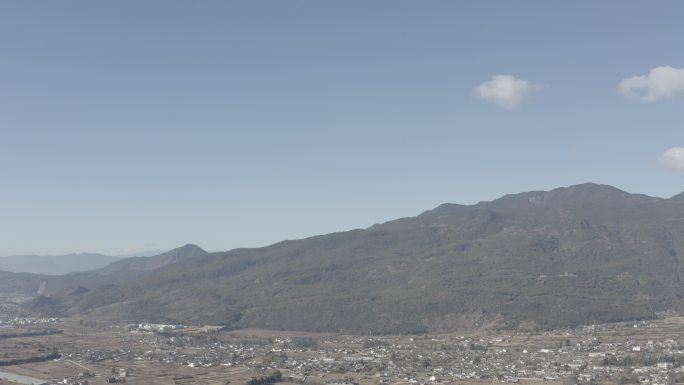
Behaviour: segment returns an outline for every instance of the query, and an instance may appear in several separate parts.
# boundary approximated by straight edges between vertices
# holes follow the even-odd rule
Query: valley
[[[44,380],[48,383],[95,384],[122,382],[133,384],[243,384],[250,380],[280,371],[285,383],[318,385],[359,384],[365,385],[391,383],[408,384],[460,384],[464,385],[502,383],[541,384],[669,384],[684,381],[684,317],[668,316],[656,320],[613,324],[588,325],[578,328],[553,330],[541,333],[484,331],[470,334],[367,335],[276,331],[249,329],[233,331],[215,327],[189,325],[172,329],[144,323],[132,325],[112,324],[92,319],[37,320],[30,326],[7,324],[0,329],[0,335],[12,333],[13,337],[0,339],[1,360],[42,356],[46,352],[58,352],[58,356],[37,362],[3,365],[0,371]],[[35,333],[48,327],[43,322],[49,322],[49,328],[58,328],[59,332]]]

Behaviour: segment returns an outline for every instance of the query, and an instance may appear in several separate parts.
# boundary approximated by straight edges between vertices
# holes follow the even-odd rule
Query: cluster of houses
[[[21,327],[49,323],[57,323],[61,321],[58,318],[50,317],[37,317],[26,315],[25,312],[20,310],[19,303],[0,298],[0,327],[6,327],[17,326]]]
[[[19,327],[33,326],[43,324],[55,324],[60,322],[60,319],[52,317],[24,317],[17,316],[13,317],[8,317],[0,319],[0,325],[8,325],[12,326]]]
[[[141,324],[130,324],[125,327],[129,331],[140,331],[153,332],[166,333],[171,332],[175,330],[182,330],[187,328],[187,325],[177,324],[172,325],[166,324],[139,323]]]
[[[121,360],[137,360],[199,368],[218,366],[242,366],[262,374],[278,369],[296,381],[318,383],[335,383],[344,378],[362,378],[380,383],[405,382],[421,384],[434,384],[451,382],[457,380],[486,380],[505,383],[515,383],[525,379],[549,380],[569,379],[576,383],[588,383],[608,379],[616,382],[666,385],[684,380],[684,339],[640,340],[625,339],[618,342],[602,342],[598,336],[607,326],[596,326],[570,330],[551,332],[541,337],[540,341],[561,341],[538,344],[520,345],[520,335],[506,335],[475,337],[458,336],[424,337],[377,337],[331,336],[299,341],[295,338],[256,338],[240,340],[227,333],[188,334],[184,333],[146,333],[130,334],[130,340],[123,345],[139,348],[112,350],[76,349],[64,352],[68,358],[82,361]],[[165,325],[139,324],[134,330],[161,331]]]
[[[654,325],[648,323],[593,325],[572,329],[551,331],[543,333],[517,333],[476,336],[443,335],[439,336],[355,336],[335,335],[311,337],[279,337],[249,336],[209,327],[198,328],[181,325],[145,323],[131,324],[121,328],[119,344],[98,347],[74,345],[60,347],[61,358],[83,363],[109,361],[142,361],[165,365],[182,365],[190,368],[231,367],[245,367],[256,373],[267,373],[278,370],[296,382],[316,384],[349,385],[355,382],[437,384],[463,380],[486,380],[491,382],[514,383],[527,379],[546,380],[568,379],[571,383],[584,384],[608,382],[625,384],[666,385],[684,382],[684,317],[679,325]],[[106,378],[109,383],[125,382],[128,374],[124,368]],[[64,384],[83,385],[91,381],[84,373],[77,378],[65,380]],[[24,322],[49,323],[60,321],[56,319],[29,319]],[[20,318],[15,317],[6,321],[15,324]]]

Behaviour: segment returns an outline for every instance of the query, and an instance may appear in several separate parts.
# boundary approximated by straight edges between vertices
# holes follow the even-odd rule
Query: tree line
[[[24,364],[29,363],[42,362],[56,359],[60,358],[60,354],[55,351],[46,355],[29,357],[25,358],[11,359],[6,359],[0,360],[0,366],[7,366]]]
[[[277,370],[268,376],[264,376],[256,378],[253,378],[247,381],[246,385],[265,385],[277,383],[282,381],[282,373],[278,370]]]

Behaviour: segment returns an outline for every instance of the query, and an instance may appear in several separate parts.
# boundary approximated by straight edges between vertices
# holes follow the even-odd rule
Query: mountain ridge
[[[59,298],[70,313],[86,313],[123,321],[197,322],[222,324],[227,326],[316,331],[347,330],[373,330],[379,333],[446,332],[485,328],[538,328],[563,327],[581,324],[652,318],[662,311],[684,311],[684,260],[684,200],[656,198],[625,192],[606,185],[585,184],[543,192],[536,191],[505,196],[496,200],[469,205],[444,204],[413,217],[402,218],[359,229],[276,243],[265,247],[196,254],[150,270],[103,275],[95,272],[69,277],[73,281],[87,282],[80,291],[58,280],[48,282],[49,295]]]
[[[144,257],[133,257],[120,260],[96,270],[98,273],[108,275],[125,272],[129,273],[133,271],[150,271],[185,259],[208,254],[205,250],[194,244],[188,244],[154,256]]]

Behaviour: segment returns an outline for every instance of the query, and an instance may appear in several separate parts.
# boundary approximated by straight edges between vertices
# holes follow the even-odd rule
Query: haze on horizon
[[[126,1],[93,3],[85,1],[32,3],[13,1],[0,3],[0,158],[0,213],[0,255],[96,252],[113,255],[197,244],[208,250],[226,250],[360,227],[418,213],[446,202],[468,204],[522,191],[541,190],[587,182],[609,184],[626,191],[667,198],[684,191],[684,142],[681,124],[684,111],[684,53],[681,49],[683,2],[670,1],[653,3],[601,2],[389,2],[234,2]]]

